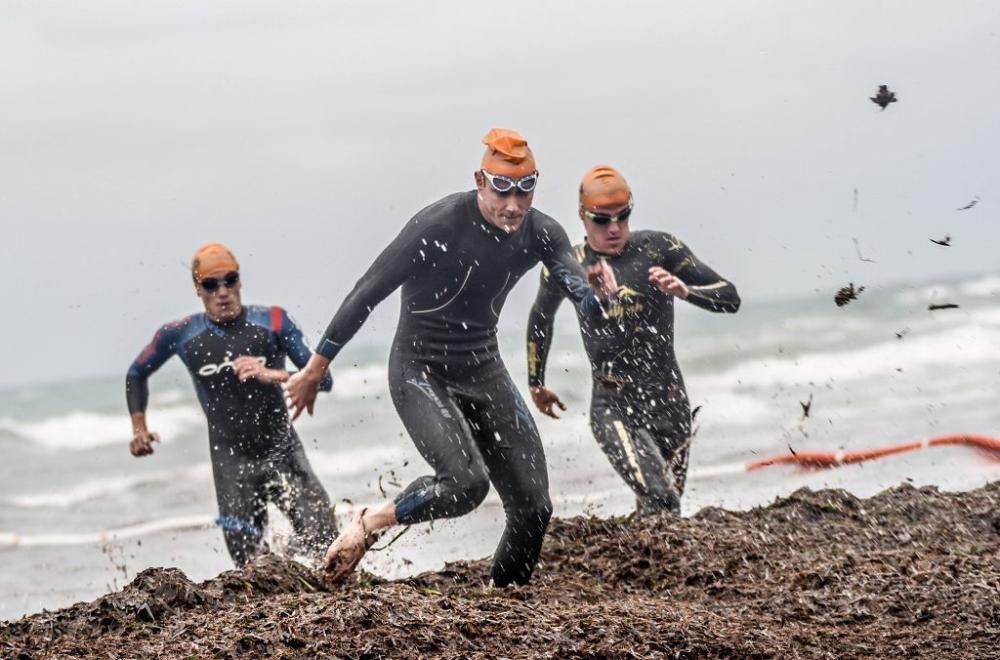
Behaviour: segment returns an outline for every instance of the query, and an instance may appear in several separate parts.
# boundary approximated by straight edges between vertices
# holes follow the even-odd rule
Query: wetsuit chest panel
[[[664,294],[648,281],[648,268],[664,264],[660,246],[644,232],[634,232],[625,250],[619,255],[609,260],[619,285],[617,300],[608,309],[609,320],[603,323],[578,313],[583,340],[595,374],[612,374],[638,381],[673,379],[668,375],[677,372],[673,347],[674,298]],[[582,259],[594,258],[593,252],[587,247],[577,252]]]
[[[240,318],[230,323],[218,325],[206,319],[200,323],[200,331],[186,339],[178,353],[191,375],[208,419],[210,432],[215,440],[223,436],[244,444],[244,450],[256,444],[264,445],[284,437],[288,430],[287,414],[280,387],[274,384],[266,384],[254,379],[239,381],[233,366],[233,360],[241,356],[253,356],[270,368],[283,368],[285,356],[278,346],[274,332],[259,323],[259,309],[248,308]]]
[[[445,216],[433,220],[438,235],[449,237],[420,239],[421,251],[428,259],[403,285],[401,317],[397,334],[397,346],[407,352],[440,359],[451,355],[457,364],[466,358],[471,364],[496,359],[496,324],[509,291],[539,260],[534,211],[530,211],[518,231],[508,235],[484,222],[475,206],[474,196],[468,196],[462,203],[449,207]]]

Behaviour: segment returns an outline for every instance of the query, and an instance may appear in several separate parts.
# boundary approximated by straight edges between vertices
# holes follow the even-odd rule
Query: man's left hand
[[[676,276],[659,266],[654,266],[649,269],[649,281],[661,291],[666,294],[682,299],[686,299],[689,294],[689,290],[686,284]]]

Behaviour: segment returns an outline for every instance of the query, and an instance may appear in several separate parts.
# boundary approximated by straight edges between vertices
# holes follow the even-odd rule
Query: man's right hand
[[[613,269],[606,259],[600,258],[586,267],[586,272],[589,283],[598,299],[602,302],[606,302],[614,297],[617,293],[618,287]]]
[[[154,452],[152,443],[160,441],[158,433],[147,431],[149,430],[141,430],[135,432],[129,447],[132,455],[136,457],[140,457],[153,454]]]
[[[558,420],[559,416],[554,413],[553,405],[557,405],[564,412],[567,408],[555,393],[543,386],[531,386],[530,391],[533,402],[538,410],[542,413]]]
[[[298,418],[305,409],[312,416],[315,402],[323,375],[330,364],[330,360],[318,354],[313,354],[304,368],[292,375],[284,385],[284,392],[287,404],[290,410],[292,422]]]

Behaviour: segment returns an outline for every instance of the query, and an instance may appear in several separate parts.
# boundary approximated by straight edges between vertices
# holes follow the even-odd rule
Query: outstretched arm
[[[563,410],[567,409],[555,393],[544,386],[546,363],[553,333],[555,315],[564,295],[553,282],[547,269],[543,269],[538,293],[528,319],[527,345],[528,378],[532,400],[540,412],[554,418],[558,418],[553,409],[554,404]]]
[[[285,386],[286,397],[294,421],[304,410],[312,414],[317,392],[332,360],[347,342],[358,331],[374,308],[422,267],[424,262],[420,254],[421,238],[427,234],[427,224],[419,214],[410,220],[400,233],[381,253],[344,300],[328,326],[315,352],[301,369],[289,379]]]
[[[277,317],[278,323],[277,329],[279,345],[287,354],[292,363],[301,370],[306,366],[312,354],[305,341],[302,331],[282,307],[273,307],[271,313]],[[323,374],[317,389],[321,391],[331,391],[333,383],[333,377],[327,369]]]

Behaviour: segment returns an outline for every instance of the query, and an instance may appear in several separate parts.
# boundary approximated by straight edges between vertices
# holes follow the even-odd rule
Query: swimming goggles
[[[497,193],[504,195],[516,190],[526,194],[532,192],[536,187],[539,174],[537,171],[529,175],[516,179],[504,175],[492,174],[484,170],[480,170],[491,186]]]
[[[226,274],[221,278],[213,277],[208,277],[204,278],[199,281],[201,288],[208,292],[215,292],[223,283],[227,288],[232,289],[239,283],[240,277],[238,272],[233,271]]]
[[[592,212],[586,209],[581,209],[585,218],[597,225],[602,226],[614,223],[622,223],[627,222],[633,209],[633,202],[630,197],[627,207],[619,212],[615,215],[611,215],[606,213],[598,213]]]

